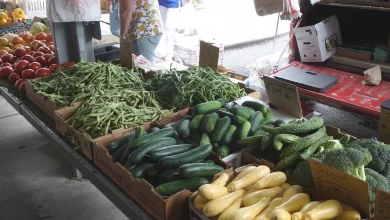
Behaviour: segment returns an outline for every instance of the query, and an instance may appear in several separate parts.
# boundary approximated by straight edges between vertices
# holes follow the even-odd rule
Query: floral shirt
[[[132,19],[128,33],[129,38],[132,40],[138,40],[147,37],[153,36],[159,34],[163,32],[161,18],[159,10],[159,5],[157,0],[134,0],[133,12]]]

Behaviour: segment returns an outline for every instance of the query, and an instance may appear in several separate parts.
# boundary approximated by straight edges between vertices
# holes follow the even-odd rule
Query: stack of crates
[[[376,62],[380,62],[382,63],[387,62],[389,61],[390,53],[390,48],[386,47],[387,46],[380,45],[375,48],[374,57],[374,61]]]
[[[24,1],[19,1],[20,3],[20,8],[24,11],[26,16],[31,19],[33,19],[36,15],[36,17],[45,18],[47,17],[46,12],[46,0],[22,0]]]

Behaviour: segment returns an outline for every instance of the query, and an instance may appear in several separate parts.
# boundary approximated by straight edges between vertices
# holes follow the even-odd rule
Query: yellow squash
[[[298,193],[290,198],[290,199],[284,202],[279,206],[274,209],[281,209],[285,210],[290,213],[292,213],[300,211],[304,206],[310,202],[310,197],[308,194],[304,193]]]
[[[260,180],[264,177],[270,174],[270,169],[266,166],[258,166],[249,173],[240,179],[232,183],[227,187],[230,192],[237,191],[235,190],[242,189],[255,183]]]
[[[282,209],[277,209],[273,210],[270,214],[270,218],[268,219],[273,220],[291,220],[291,214],[288,212]]]
[[[195,198],[193,202],[194,206],[199,210],[201,210],[205,207],[204,206],[210,201],[203,198],[198,194]]]
[[[228,188],[232,183],[239,180],[248,174],[256,168],[256,166],[249,166],[247,167],[240,172],[232,181],[232,182],[227,185]]]
[[[240,209],[242,202],[242,198],[240,198],[238,199],[221,213],[218,218],[218,220],[227,220],[229,215],[235,211],[239,209]]]
[[[298,193],[302,193],[303,191],[302,187],[298,185],[294,185],[292,186],[285,191],[282,196],[283,200],[283,202],[287,201],[289,199],[294,195]]]
[[[280,186],[286,182],[286,175],[282,172],[274,172],[270,174],[259,180],[255,183],[254,187],[260,189],[269,188],[277,186]]]
[[[271,200],[270,198],[263,198],[258,202],[252,205],[247,207],[241,208],[229,215],[228,220],[251,220],[256,216],[268,206]]]
[[[272,199],[279,196],[283,193],[284,189],[280,187],[275,187],[268,189],[264,189],[256,191],[248,195],[247,195],[243,198],[243,202],[244,206],[250,206],[258,202],[264,198],[268,198]]]
[[[203,209],[203,213],[208,217],[216,216],[223,212],[226,208],[230,206],[233,202],[239,198],[243,197],[245,194],[245,190],[241,189],[236,191],[220,197],[216,199],[210,201],[205,205]]]
[[[318,205],[317,207],[310,211],[305,214],[305,220],[314,220],[331,219],[335,218],[343,212],[343,208],[341,204],[341,203],[336,200],[328,200]]]
[[[228,181],[229,177],[229,175],[225,173],[222,173],[222,174],[218,176],[218,178],[214,180],[211,184],[212,185],[223,187],[225,186],[227,181]],[[198,194],[195,198],[193,203],[194,205],[197,209],[201,210],[203,209],[205,205],[209,200],[203,198]]]
[[[311,202],[307,204],[298,212],[293,213],[292,216],[292,220],[304,220],[304,215],[308,212],[315,208],[316,207],[321,203],[317,201],[312,201],[314,202]]]
[[[217,179],[214,180],[211,184],[215,186],[225,187],[227,182],[229,179],[229,175],[225,173],[223,173],[219,175]]]
[[[285,183],[280,186],[286,190],[292,186],[288,183]]]
[[[340,215],[335,218],[335,220],[361,220],[361,216],[359,212],[354,208],[353,207],[348,205],[342,204],[343,210],[343,211]]]
[[[270,214],[275,208],[276,207],[282,204],[282,198],[274,198],[270,203],[270,205],[265,209],[257,216],[252,220],[269,220]]]
[[[198,192],[201,197],[207,200],[212,200],[220,197],[229,193],[226,187],[215,186],[215,185],[210,184],[206,184],[199,187]]]

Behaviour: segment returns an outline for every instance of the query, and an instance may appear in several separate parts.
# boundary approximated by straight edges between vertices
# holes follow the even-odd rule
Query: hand
[[[127,39],[127,38],[126,34],[121,34],[120,37],[122,39]]]

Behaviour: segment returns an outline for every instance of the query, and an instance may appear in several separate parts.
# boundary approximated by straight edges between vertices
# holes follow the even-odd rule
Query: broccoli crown
[[[366,166],[376,171],[386,177],[389,182],[390,180],[390,147],[387,145],[381,142],[375,140],[369,139],[361,139],[347,145],[346,147],[351,148],[365,148],[371,153],[373,160]]]
[[[296,182],[300,185],[308,187],[313,187],[314,185],[314,183],[311,171],[308,160],[304,160],[297,164],[297,165],[295,169],[292,173],[292,176]]]
[[[372,157],[368,150],[363,148],[343,148],[339,149],[328,151],[322,161],[324,163],[331,166],[341,170],[351,175],[364,180],[366,179],[365,175],[364,166],[371,162]]]
[[[344,147],[343,146],[340,142],[339,140],[330,140],[328,141],[324,144],[324,148],[328,150],[340,149]]]
[[[327,149],[324,150],[317,155],[313,155],[312,158],[315,158],[322,162],[323,161],[325,157],[328,152],[333,151],[331,150],[325,150]]]
[[[368,182],[369,186],[369,192],[371,208],[373,209],[374,207],[375,201],[375,197],[376,189],[380,189],[384,191],[390,191],[390,185],[386,178],[385,177],[374,170],[367,168],[365,168],[366,180]]]

